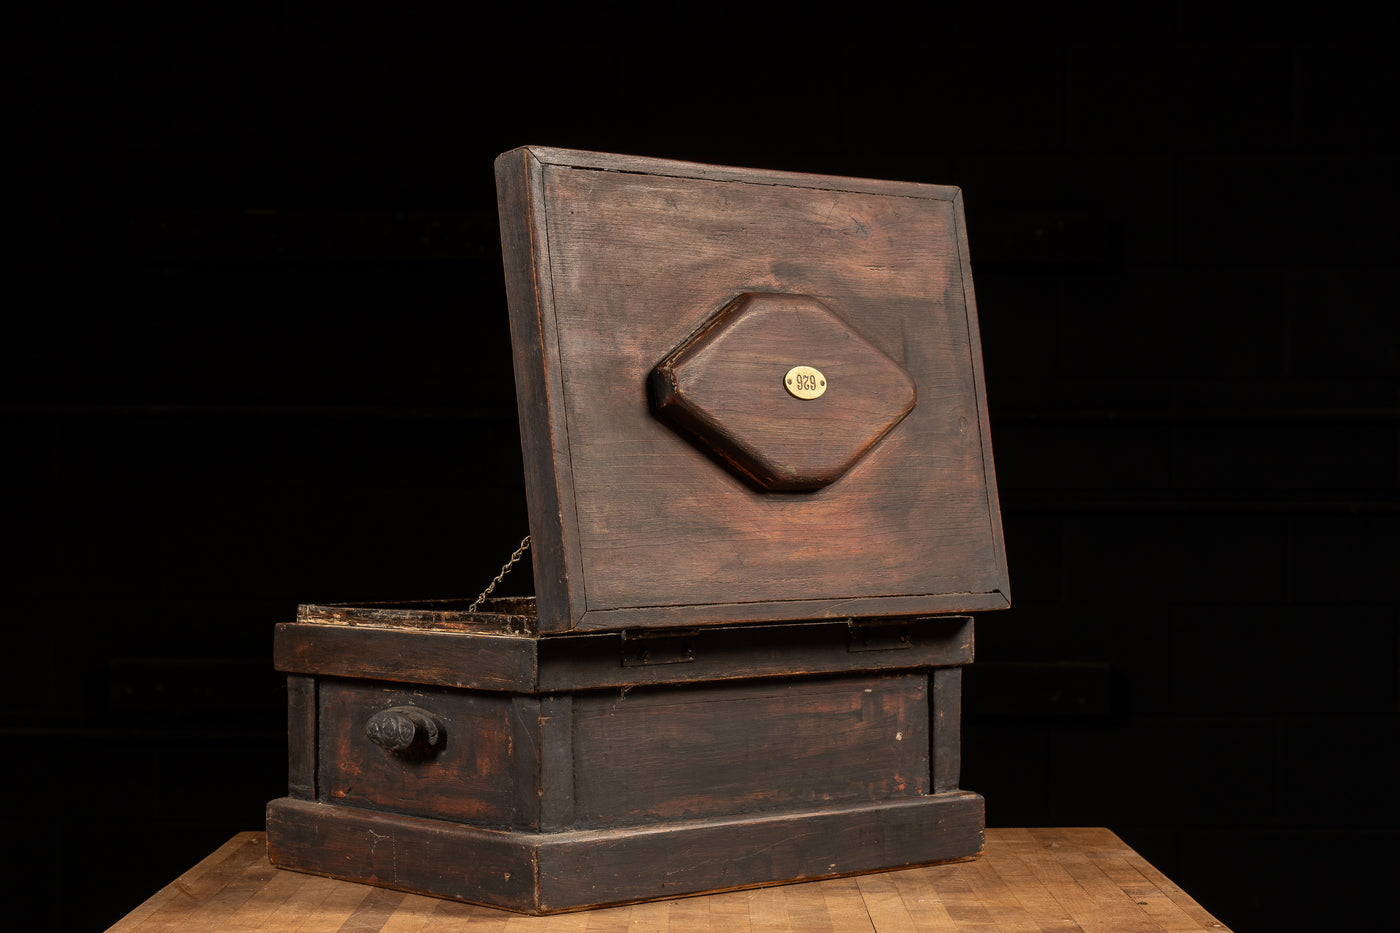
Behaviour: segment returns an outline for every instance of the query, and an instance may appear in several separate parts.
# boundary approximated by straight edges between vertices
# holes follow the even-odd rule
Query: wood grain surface
[[[317,780],[320,798],[347,805],[427,817],[506,826],[511,824],[518,792],[511,779],[513,762],[512,696],[504,693],[452,690],[327,678],[320,684]],[[374,712],[393,707],[422,708],[447,724],[442,742],[428,760],[417,760],[383,749],[366,738],[365,725]]]
[[[1009,601],[961,202],[954,188],[761,173],[531,148],[502,155],[498,175],[532,533],[543,545],[534,551],[541,631],[619,629],[1004,608]],[[646,383],[654,367],[737,296],[746,293],[811,296],[912,377],[920,402],[842,478],[816,491],[775,492],[753,489],[658,419],[648,405]]]
[[[956,791],[941,794],[899,797],[870,803],[830,804],[809,809],[557,832],[507,831],[286,798],[270,802],[267,813],[270,861],[279,867],[529,913],[543,914],[821,878],[829,878],[972,858],[984,849],[984,801],[975,793]]]
[[[1109,830],[1101,828],[988,829],[985,854],[977,861],[540,917],[533,917],[275,869],[266,861],[264,833],[242,832],[155,895],[110,929],[114,933],[263,931],[267,933],[522,933],[608,933],[713,931],[782,933],[987,933],[991,931],[1107,931],[1125,933],[1228,933],[1228,929]]]
[[[605,827],[752,812],[780,811],[843,802],[870,802],[928,793],[929,753],[927,674],[921,672],[877,676],[741,682],[704,688],[638,689],[626,694],[592,692],[575,699],[573,748],[576,761],[587,764],[573,772],[578,827]]]
[[[769,293],[741,294],[656,366],[648,378],[649,395],[656,414],[696,440],[701,449],[764,491],[794,491],[818,489],[839,479],[909,412],[916,402],[915,384],[907,372],[811,297]],[[813,367],[821,392],[801,398],[791,390],[794,366]]]
[[[555,691],[869,670],[955,666],[972,662],[974,625],[966,615],[906,620],[875,620],[878,624],[851,626],[844,622],[814,620],[798,624],[737,627],[661,633],[655,637],[690,650],[686,664],[627,666],[620,662],[629,642],[619,633],[585,634],[539,638],[491,635],[425,626],[336,625],[302,622],[277,624],[274,636],[274,662],[278,670],[296,674],[358,678],[394,682],[514,692]],[[890,640],[895,651],[852,651],[850,642],[867,637]],[[630,643],[655,648],[656,643],[636,638]]]
[[[983,803],[978,795],[958,790],[957,667],[973,658],[973,621],[965,615],[858,625],[823,621],[678,631],[521,637],[465,631],[437,608],[405,629],[374,622],[292,623],[279,628],[277,658],[332,672],[289,675],[289,796],[269,804],[267,825],[271,862],[282,867],[535,913],[921,865],[976,856],[983,848]],[[432,726],[432,746],[386,744],[383,723],[411,715]],[[510,675],[515,689],[458,689],[461,681],[490,680],[505,644],[529,660]]]

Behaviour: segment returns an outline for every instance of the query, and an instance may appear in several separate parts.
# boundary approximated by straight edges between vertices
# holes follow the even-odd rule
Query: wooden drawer
[[[515,783],[511,775],[515,755],[510,736],[510,695],[324,678],[319,685],[317,778],[319,801],[485,825],[510,825]],[[379,712],[402,707],[422,708],[440,719],[445,735],[440,747],[431,754],[399,754],[377,745],[365,734],[370,718]]]

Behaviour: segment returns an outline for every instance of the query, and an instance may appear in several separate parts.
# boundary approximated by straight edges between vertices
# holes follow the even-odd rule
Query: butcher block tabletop
[[[145,902],[110,929],[122,933],[154,931],[282,931],[300,933],[432,933],[451,931],[618,933],[642,931],[764,931],[912,933],[992,933],[996,931],[1112,931],[1116,933],[1220,933],[1228,929],[1107,828],[989,828],[984,855],[975,861],[668,900],[581,912],[535,917],[275,869],[267,861],[264,832],[241,832]]]

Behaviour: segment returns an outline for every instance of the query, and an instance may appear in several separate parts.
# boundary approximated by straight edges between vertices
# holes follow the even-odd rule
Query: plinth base
[[[494,830],[282,797],[268,806],[268,849],[271,862],[278,867],[535,914],[548,913],[966,859],[979,855],[983,849],[984,801],[978,794],[958,791],[887,802],[731,818],[671,822],[621,829],[546,833]]]

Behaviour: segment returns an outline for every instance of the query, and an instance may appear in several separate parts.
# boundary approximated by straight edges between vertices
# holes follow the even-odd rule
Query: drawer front
[[[321,683],[318,707],[318,797],[320,801],[486,825],[509,825],[512,819],[513,794],[510,701],[506,695],[326,678]],[[406,749],[394,750],[376,742],[368,733],[374,730],[387,745],[393,742],[385,735],[406,718],[432,721],[437,744],[430,746],[424,737]],[[369,725],[377,715],[376,729]]]
[[[579,827],[600,827],[661,819],[683,819],[915,796],[929,792],[929,704],[926,672],[884,676],[863,676],[646,689],[579,695],[573,705],[574,812]]]

